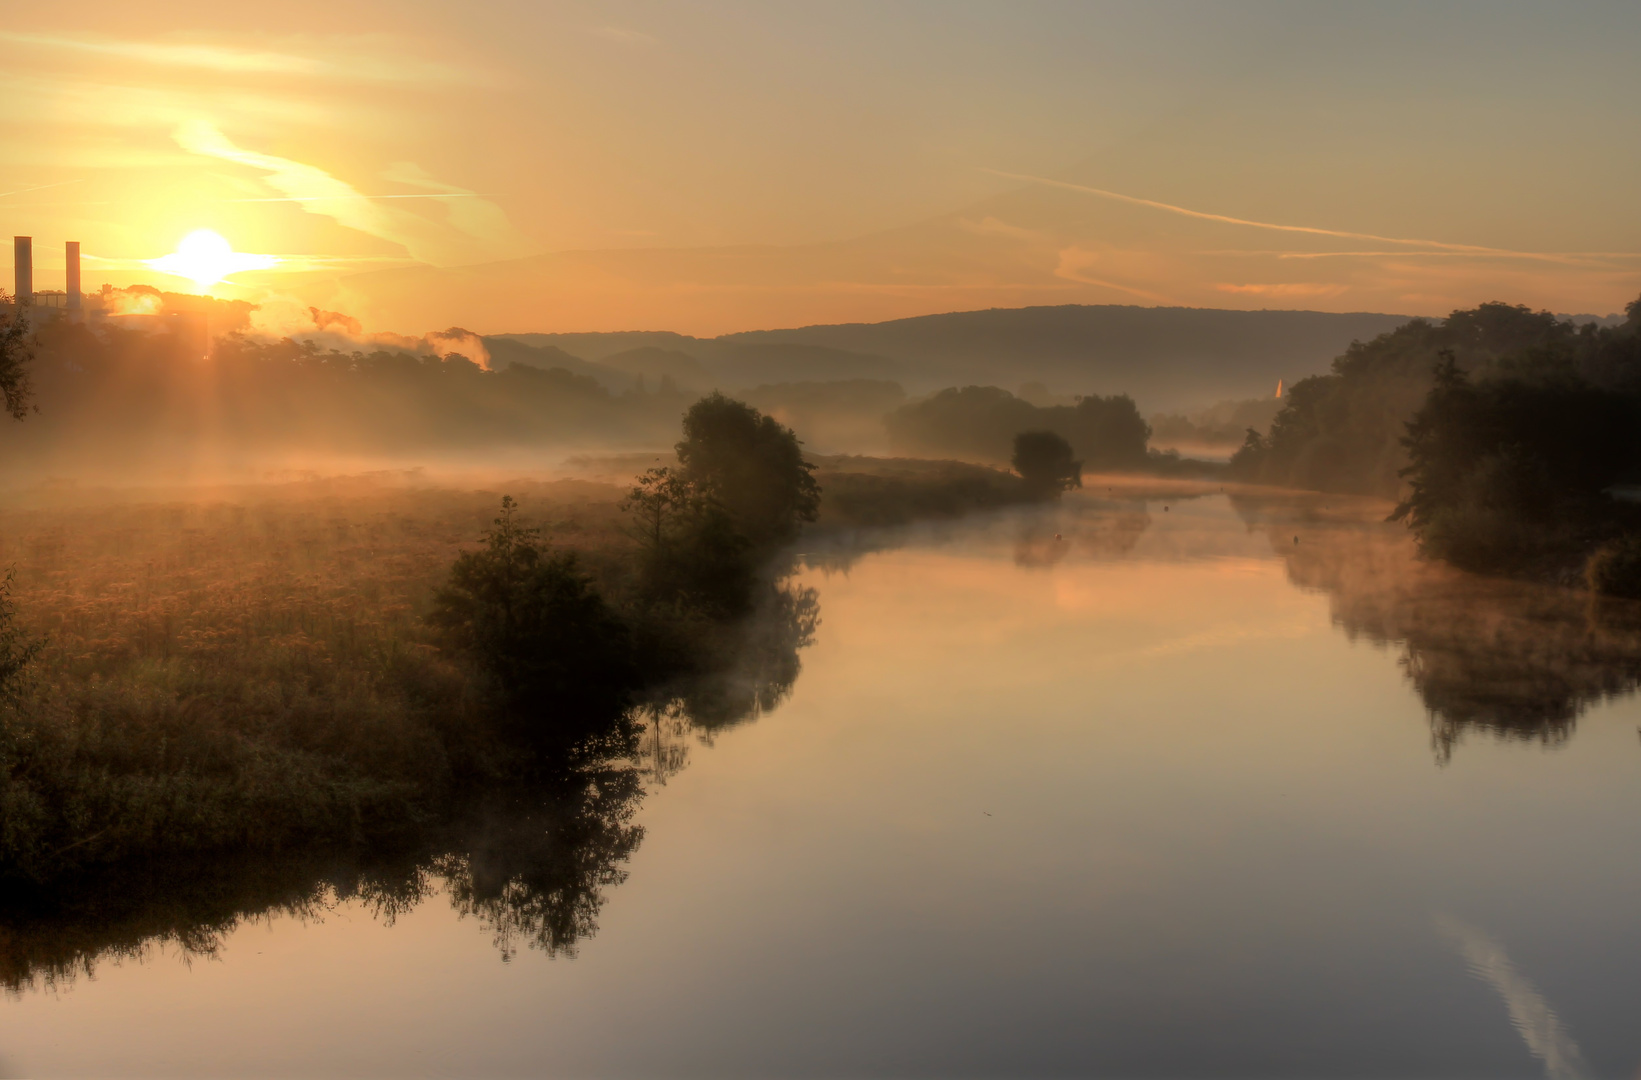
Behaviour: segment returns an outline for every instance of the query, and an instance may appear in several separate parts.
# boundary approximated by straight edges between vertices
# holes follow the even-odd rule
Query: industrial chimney
[[[15,277],[14,302],[20,305],[33,299],[32,236],[14,236],[14,265]]]
[[[80,242],[68,241],[65,246],[66,302],[70,319],[78,319],[82,304],[80,264]]]

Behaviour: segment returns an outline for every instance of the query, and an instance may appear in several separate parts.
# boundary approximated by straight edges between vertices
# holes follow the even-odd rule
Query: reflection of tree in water
[[[781,588],[757,614],[725,637],[723,665],[678,687],[675,694],[622,719],[578,762],[545,769],[512,790],[491,793],[444,824],[410,836],[396,852],[298,851],[118,867],[28,894],[14,889],[0,899],[0,987],[12,993],[67,985],[103,963],[140,962],[163,950],[191,959],[217,957],[227,936],[248,921],[281,917],[316,920],[343,904],[355,904],[389,924],[400,914],[443,893],[459,914],[479,920],[506,961],[522,946],[568,957],[595,930],[609,890],[626,880],[626,864],[644,837],[634,819],[645,795],[644,781],[662,783],[686,764],[688,741],[761,716],[785,699],[801,670],[797,651],[810,643],[820,617],[814,589]]]
[[[574,955],[578,941],[595,933],[606,890],[625,881],[624,865],[642,841],[643,829],[631,823],[644,794],[636,767],[602,763],[554,775],[515,797],[484,807],[461,849],[437,856],[429,865],[445,881],[452,904],[463,916],[475,916],[489,929],[504,960],[512,959],[521,943],[555,955]]]
[[[1534,583],[1477,577],[1419,557],[1404,527],[1376,522],[1381,507],[1338,497],[1237,497],[1232,502],[1249,527],[1266,529],[1294,584],[1330,594],[1334,621],[1352,638],[1403,646],[1402,665],[1429,712],[1435,753],[1445,762],[1465,735],[1476,730],[1503,739],[1558,745],[1570,737],[1577,718],[1591,703],[1641,687],[1641,605],[1611,602],[1594,607],[1583,593]]]
[[[416,859],[395,855],[366,866],[347,853],[303,852],[271,857],[264,854],[200,861],[128,864],[80,881],[61,882],[50,890],[27,896],[12,889],[0,904],[0,987],[13,994],[32,988],[56,988],[93,974],[100,963],[140,962],[160,951],[173,951],[188,959],[217,957],[225,937],[247,920],[280,916],[316,920],[342,902],[355,901],[388,923],[424,899],[432,883]]]
[[[722,647],[726,660],[710,670],[681,681],[638,710],[643,729],[639,739],[639,758],[654,781],[663,784],[687,764],[689,744],[696,738],[709,744],[715,735],[738,724],[754,720],[778,706],[790,693],[802,668],[798,651],[811,644],[820,620],[817,590],[784,585],[770,591],[753,615],[732,628]]]
[[[1014,547],[1014,563],[1024,568],[1052,567],[1074,551],[1083,556],[1099,560],[1119,558],[1131,552],[1153,521],[1144,499],[1093,498],[1079,500],[1071,506],[1054,508],[1062,512],[1030,515],[1020,519]]]

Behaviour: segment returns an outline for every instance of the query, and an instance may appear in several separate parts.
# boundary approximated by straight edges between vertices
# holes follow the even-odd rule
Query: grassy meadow
[[[470,678],[438,645],[422,618],[456,555],[474,542],[495,515],[499,491],[460,491],[419,484],[409,477],[375,476],[180,493],[103,493],[41,489],[0,507],[0,565],[13,566],[17,628],[41,647],[7,719],[3,745],[6,769],[0,854],[12,867],[40,876],[82,861],[218,847],[275,847],[308,838],[357,839],[410,826],[432,814],[458,774],[476,769],[482,745],[451,730],[472,724],[476,707]],[[562,480],[507,485],[553,544],[576,549],[595,579],[619,573],[623,523],[614,486]]]
[[[0,566],[14,569],[10,598],[19,645],[37,650],[4,709],[0,733],[0,865],[11,880],[41,882],[138,858],[181,857],[212,851],[277,851],[318,843],[372,844],[415,835],[450,816],[464,799],[508,770],[483,678],[428,619],[459,555],[477,550],[507,493],[550,551],[574,551],[578,570],[633,629],[648,689],[615,750],[639,754],[682,716],[705,734],[771,707],[790,687],[818,618],[812,596],[782,590],[778,565],[758,611],[726,622],[644,596],[640,544],[620,500],[638,457],[580,463],[590,479],[518,480],[480,485],[433,482],[417,471],[174,490],[97,490],[57,484],[14,493],[0,503]],[[819,529],[893,525],[915,517],[946,517],[1027,500],[1017,476],[981,466],[841,457],[821,460]]]

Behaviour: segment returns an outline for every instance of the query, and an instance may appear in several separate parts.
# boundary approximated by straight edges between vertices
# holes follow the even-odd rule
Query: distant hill
[[[1131,393],[1146,411],[1175,410],[1270,394],[1279,378],[1290,382],[1322,371],[1354,340],[1366,340],[1406,322],[1406,315],[1097,305],[1063,305],[929,315],[883,322],[829,325],[747,332],[706,339],[665,332],[504,335],[498,339],[557,349],[593,361],[637,348],[663,349],[700,363],[726,391],[767,383],[869,378],[898,381],[914,394],[969,384],[996,385],[1012,390],[1027,382],[1042,382],[1056,394]]]
[[[695,358],[681,351],[650,346],[643,346],[602,357],[597,361],[601,366],[615,370],[634,378],[643,377],[651,388],[659,386],[664,379],[670,379],[679,390],[694,391],[709,390],[720,382],[717,375],[705,367]]]
[[[538,366],[560,366],[578,373],[589,371],[607,383],[621,372],[620,386],[630,385],[634,375],[642,374],[653,383],[665,373],[680,387],[734,391],[753,385],[809,381],[822,382],[859,379],[895,379],[906,366],[888,357],[804,342],[739,342],[723,338],[701,339],[672,332],[638,332],[500,335],[483,338],[494,357]]]
[[[625,389],[631,382],[631,378],[585,360],[551,344],[536,344],[505,337],[483,338],[493,368],[501,370],[514,363],[529,367],[567,370],[574,374],[592,377],[611,390]]]
[[[740,343],[821,345],[888,356],[905,365],[904,383],[919,388],[980,383],[1013,389],[1025,381],[1043,382],[1055,393],[1129,393],[1148,408],[1172,408],[1272,393],[1278,378],[1290,381],[1320,372],[1354,340],[1366,340],[1406,322],[1406,316],[1371,313],[1336,314],[1307,311],[1243,311],[1191,308],[1067,305],[979,311],[917,317],[874,324],[850,324],[742,333],[720,339]]]

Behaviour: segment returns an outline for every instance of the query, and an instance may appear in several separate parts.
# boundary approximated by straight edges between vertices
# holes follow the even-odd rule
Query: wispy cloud
[[[1400,259],[1413,258],[1538,261],[1570,266],[1599,266],[1641,260],[1641,252],[1599,252],[1595,251],[1527,252],[1496,250],[1484,252],[1433,250],[1357,250],[1309,251],[1242,249],[1195,250],[1195,255],[1223,257],[1270,257],[1285,260],[1314,260],[1336,258],[1361,258],[1366,259],[1395,258]]]
[[[240,147],[210,123],[196,120],[180,125],[173,135],[178,145],[189,152],[260,170],[263,182],[282,194],[270,201],[293,201],[307,212],[328,217],[343,226],[401,246],[415,259],[437,265],[507,257],[523,253],[523,244],[501,210],[478,193],[439,181],[411,162],[395,164],[384,173],[385,180],[430,190],[412,195],[371,196],[317,166]],[[443,205],[447,221],[440,223],[383,203],[392,198],[431,200]],[[225,201],[264,201],[260,196]]]
[[[0,198],[7,198],[22,194],[54,188],[84,182],[82,178],[21,188],[10,191],[0,192]]]
[[[1339,296],[1348,290],[1349,286],[1341,283],[1221,283],[1214,286],[1217,291],[1237,295],[1252,295],[1276,298],[1306,298]]]
[[[332,218],[346,227],[397,243],[403,243],[388,214],[349,184],[315,166],[238,147],[212,125],[203,121],[192,121],[179,126],[173,135],[179,146],[188,151],[258,169],[267,174],[264,179],[270,186],[302,205],[304,210]]]
[[[1579,1047],[1564,1027],[1558,1015],[1531,980],[1516,967],[1501,944],[1476,927],[1455,918],[1437,916],[1437,927],[1451,941],[1475,976],[1493,988],[1505,1005],[1512,1025],[1532,1055],[1543,1063],[1547,1080],[1580,1080],[1587,1075],[1587,1069]]]
[[[1428,247],[1452,252],[1497,255],[1522,255],[1529,254],[1482,246],[1458,244],[1429,239],[1390,237],[1358,232],[1259,221],[1203,211],[1065,181],[991,169],[981,170],[1000,177],[1067,190],[1202,220],[1274,231],[1420,247]]]
[[[126,60],[171,69],[189,69],[215,72],[380,82],[422,81],[455,82],[482,81],[477,74],[447,64],[415,58],[380,41],[326,41],[305,51],[270,51],[210,43],[186,43],[145,40],[124,40],[90,36],[70,36],[0,31],[0,41],[31,48]]]
[[[397,162],[382,173],[384,180],[420,189],[428,193],[417,196],[407,195],[402,198],[433,198],[443,203],[449,225],[464,234],[491,245],[495,258],[523,254],[524,246],[504,212],[480,193],[439,180],[414,162]]]

